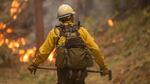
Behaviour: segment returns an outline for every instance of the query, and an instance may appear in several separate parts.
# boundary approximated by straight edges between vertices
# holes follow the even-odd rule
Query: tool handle
[[[110,69],[108,75],[109,80],[112,80],[112,71]]]
[[[55,67],[45,68],[47,67],[37,67],[37,69],[41,69],[50,70],[54,70],[54,71],[58,69]],[[100,73],[102,76],[102,71],[89,70],[87,70],[87,72],[94,73]],[[109,80],[112,80],[112,71],[110,69],[108,72],[108,76]]]

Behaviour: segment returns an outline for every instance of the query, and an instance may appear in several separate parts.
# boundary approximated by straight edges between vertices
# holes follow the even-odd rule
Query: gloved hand
[[[28,66],[28,71],[29,69],[30,73],[35,75],[37,68],[37,66],[36,66],[32,64]]]
[[[112,71],[106,68],[104,69],[100,69],[100,74],[101,76],[105,76],[108,75],[109,80],[112,80]]]
[[[109,74],[109,70],[106,68],[104,69],[100,69],[100,75],[103,76],[108,75]]]

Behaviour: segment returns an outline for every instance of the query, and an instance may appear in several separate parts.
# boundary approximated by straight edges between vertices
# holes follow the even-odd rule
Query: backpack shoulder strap
[[[79,22],[75,25],[76,29],[76,32],[79,37],[80,35],[81,34],[77,31],[80,29],[81,25],[80,26],[80,21],[77,21]]]
[[[54,29],[54,31],[58,38],[57,37],[56,43],[56,47],[58,44],[58,40],[59,42],[60,37],[65,35],[65,31],[64,30],[65,26],[62,24],[58,24],[60,25],[56,25]],[[74,25],[72,29],[71,30],[76,32],[78,36],[81,34],[77,31],[80,29],[81,25],[80,26],[80,21],[78,21],[78,23]],[[59,34],[58,35],[57,30],[59,30]]]
[[[54,31],[57,36],[57,40],[55,42],[55,46],[59,45],[58,44],[58,40],[59,41],[61,36],[62,36],[61,32],[62,32],[60,25],[56,25],[54,29]],[[57,31],[57,29],[59,31],[59,35]]]

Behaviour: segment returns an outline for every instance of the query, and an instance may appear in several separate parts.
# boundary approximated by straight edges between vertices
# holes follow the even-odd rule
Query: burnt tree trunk
[[[36,22],[35,20],[36,26],[36,43],[37,41],[36,45],[37,49],[40,47],[43,42],[44,38],[44,28],[43,15],[43,7],[42,9],[43,0],[34,0],[35,8],[35,18]]]

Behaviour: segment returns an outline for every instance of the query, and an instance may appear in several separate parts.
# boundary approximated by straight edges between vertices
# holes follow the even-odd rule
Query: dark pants
[[[86,69],[75,70],[66,68],[62,68],[64,69],[57,69],[57,71],[58,83],[56,84],[85,84],[85,81],[84,81],[87,75],[87,73]]]

